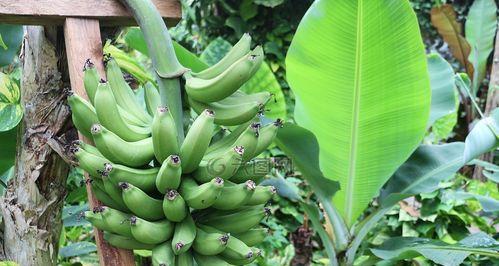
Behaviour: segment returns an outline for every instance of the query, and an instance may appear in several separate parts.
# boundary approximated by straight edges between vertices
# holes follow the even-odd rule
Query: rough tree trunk
[[[66,97],[58,63],[66,59],[58,58],[55,41],[50,41],[48,31],[42,27],[30,26],[26,28],[23,54],[23,70],[21,102],[25,109],[24,118],[19,128],[17,141],[18,145],[16,156],[15,176],[11,181],[4,199],[0,201],[0,207],[5,225],[2,245],[5,259],[16,261],[22,266],[33,265],[56,265],[58,245],[62,225],[61,218],[61,211],[66,193],[65,185],[69,167],[54,150],[62,151],[60,143],[64,143],[67,122],[70,114],[65,102]],[[56,29],[51,29],[52,37],[57,35]],[[57,37],[51,39],[56,41]]]

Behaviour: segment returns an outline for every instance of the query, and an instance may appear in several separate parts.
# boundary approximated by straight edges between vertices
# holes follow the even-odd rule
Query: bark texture
[[[313,232],[308,226],[302,225],[296,231],[292,233],[291,238],[292,243],[295,248],[295,255],[292,260],[290,264],[292,266],[306,266],[310,265],[312,260],[313,250],[312,240]]]
[[[21,57],[23,64],[23,70],[21,102],[25,109],[24,119],[19,127],[17,140],[18,144],[16,155],[15,177],[10,182],[6,195],[0,202],[0,206],[4,223],[4,231],[2,247],[5,259],[14,261],[23,266],[34,265],[56,265],[59,238],[62,226],[61,213],[66,192],[65,187],[69,167],[55,151],[63,154],[65,139],[73,139],[64,135],[67,131],[66,126],[71,113],[65,103],[66,95],[60,70],[61,62],[65,62],[57,55],[62,54],[57,44],[57,31],[53,28],[49,30],[38,26],[28,26],[26,32]]]

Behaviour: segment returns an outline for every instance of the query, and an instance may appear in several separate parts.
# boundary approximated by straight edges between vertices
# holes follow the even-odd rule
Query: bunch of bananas
[[[168,108],[161,105],[159,92],[153,84],[146,84],[143,106],[123,77],[121,70],[115,60],[110,57],[106,63],[107,81],[101,80],[91,61],[85,63],[84,83],[90,102],[76,95],[71,95],[68,100],[72,110],[72,119],[79,132],[93,141],[95,146],[78,141],[74,148],[74,155],[80,167],[90,174],[93,193],[102,205],[84,213],[85,218],[98,228],[104,231],[104,237],[111,245],[126,249],[152,250],[153,265],[193,265],[194,260],[200,265],[244,265],[252,262],[261,254],[260,249],[253,247],[262,242],[268,231],[258,226],[261,220],[269,214],[269,209],[264,207],[276,192],[274,187],[256,185],[268,173],[268,169],[254,170],[258,165],[253,158],[262,153],[272,142],[281,124],[280,120],[261,126],[259,115],[272,95],[266,92],[249,95],[237,90],[257,71],[263,60],[263,52],[260,46],[250,50],[251,37],[246,34],[219,63],[201,72],[185,74],[185,90],[190,106],[197,114],[185,136],[179,137],[176,124]],[[222,131],[224,136],[213,142],[211,137]]]

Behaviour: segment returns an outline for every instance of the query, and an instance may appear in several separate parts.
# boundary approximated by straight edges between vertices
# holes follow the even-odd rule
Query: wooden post
[[[105,73],[103,63],[103,55],[99,21],[91,19],[71,18],[67,18],[64,27],[64,32],[70,79],[72,91],[86,99],[88,99],[83,82],[83,66],[88,58],[94,63],[100,74],[104,79]],[[98,247],[98,251],[101,265],[131,266],[135,265],[133,253],[129,251],[115,248],[106,243],[103,239],[103,232],[94,227],[95,239]],[[91,191],[91,184],[87,182],[87,191],[89,204],[90,208],[100,206],[100,204]],[[88,143],[92,143],[92,141],[79,134],[80,139]],[[84,177],[89,178],[86,172]]]
[[[64,32],[71,86],[73,91],[82,97],[87,98],[83,84],[83,67],[86,60],[91,59],[103,77],[105,76],[102,60],[102,44],[100,32],[100,26],[129,26],[137,24],[123,5],[117,0],[87,0],[83,1],[65,0],[0,0],[0,23],[4,23],[28,25],[45,25],[64,26]],[[117,265],[130,266],[135,265],[132,252],[111,247],[103,239],[101,231],[95,229],[95,236],[101,265]],[[180,0],[151,0],[158,9],[165,22],[169,26],[175,25],[181,17],[181,11]],[[100,204],[95,198],[87,185],[90,208]],[[86,142],[91,142],[80,135],[80,139]],[[40,176],[39,179],[50,178],[50,177]],[[31,249],[35,250],[39,247],[33,246]],[[61,199],[65,195],[60,195]],[[8,208],[3,208],[8,212]]]

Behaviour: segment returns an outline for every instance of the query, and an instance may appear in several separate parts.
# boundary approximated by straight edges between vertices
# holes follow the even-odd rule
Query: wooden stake
[[[72,90],[81,97],[88,99],[83,83],[83,68],[86,60],[90,59],[95,65],[102,77],[106,77],[103,64],[103,55],[99,21],[98,20],[75,18],[67,18],[64,27],[65,40],[69,71]],[[132,251],[114,248],[108,244],[103,239],[103,232],[94,227],[96,242],[100,260],[100,265],[111,266],[135,266],[134,257]],[[91,191],[91,184],[87,181],[87,191],[89,204],[90,208],[101,205]],[[88,143],[93,143],[81,135],[80,139]],[[88,173],[85,173],[85,177],[89,178]]]

